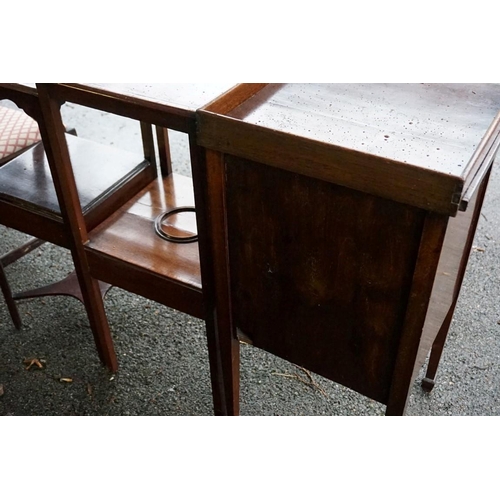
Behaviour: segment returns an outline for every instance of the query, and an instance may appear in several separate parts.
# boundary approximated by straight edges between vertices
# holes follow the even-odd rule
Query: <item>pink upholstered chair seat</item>
[[[4,106],[0,105],[0,161],[4,158],[13,154],[40,141],[41,137],[36,121],[20,110],[8,108]]]

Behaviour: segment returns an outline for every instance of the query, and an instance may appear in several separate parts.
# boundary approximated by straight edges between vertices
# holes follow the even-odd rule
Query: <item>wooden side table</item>
[[[224,373],[226,405],[232,415],[239,412],[239,338],[387,405],[386,415],[403,415],[412,383],[431,349],[424,389],[432,390],[436,370],[457,301],[492,164],[500,143],[500,84],[268,84],[257,90],[244,84],[198,112],[198,143],[206,149],[207,167],[205,174],[213,257],[213,274],[216,278],[216,323]]]
[[[213,388],[215,414],[228,413],[223,405],[219,360],[211,322],[212,315],[206,313],[206,296],[211,294],[211,258],[206,233],[204,192],[200,185],[203,180],[200,176],[204,171],[204,158],[202,149],[196,144],[196,110],[232,88],[232,84],[37,84],[43,111],[50,129],[50,141],[56,154],[54,159],[57,175],[64,189],[66,205],[71,213],[71,227],[81,261],[88,267],[93,281],[100,280],[199,318],[206,318],[208,346]],[[146,146],[152,161],[157,146],[160,159],[159,170],[161,174],[138,193],[123,197],[121,207],[94,229],[88,228],[83,220],[75,188],[74,170],[62,129],[60,106],[64,100],[135,119],[146,125],[157,127],[157,142],[150,136]],[[187,133],[189,140],[193,179],[171,172],[167,128]],[[191,241],[180,243],[163,240],[155,231],[155,221],[163,212],[186,206],[196,206],[196,216],[190,220],[175,213],[165,226],[165,231],[176,237],[189,237]],[[102,300],[95,294],[87,299],[102,310]],[[107,323],[103,317],[102,328],[109,329]],[[197,234],[199,241],[192,241],[192,237]],[[106,161],[103,157],[103,169]]]

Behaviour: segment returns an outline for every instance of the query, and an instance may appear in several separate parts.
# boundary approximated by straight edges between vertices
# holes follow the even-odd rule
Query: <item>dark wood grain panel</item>
[[[387,401],[423,224],[424,211],[302,176],[226,155],[228,230],[232,293],[235,326],[257,346],[382,402]]]

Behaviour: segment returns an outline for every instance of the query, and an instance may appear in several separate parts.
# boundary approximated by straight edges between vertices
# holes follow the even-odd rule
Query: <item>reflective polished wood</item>
[[[429,210],[454,215],[459,208],[465,208],[469,195],[467,190],[470,186],[473,191],[485,173],[479,166],[486,164],[484,156],[495,149],[493,142],[498,140],[500,121],[498,114],[499,84],[459,85],[425,84],[272,84],[226,113],[224,117],[209,113],[218,105],[208,106],[199,118],[204,131],[200,139],[227,153],[243,153],[257,161],[270,162],[275,166]]]
[[[256,91],[254,86],[243,84],[198,112],[198,143],[206,149],[207,167],[204,172],[209,214],[216,293],[215,317],[224,374],[226,404],[232,415],[239,412],[239,357],[238,338],[333,380],[387,405],[386,415],[403,415],[411,385],[427,353],[432,352],[423,388],[432,389],[438,363],[458,297],[492,164],[500,144],[500,84],[270,84]]]
[[[204,317],[199,251],[197,243],[183,244],[172,243],[159,238],[153,229],[156,217],[166,210],[178,206],[193,205],[194,201],[191,178],[173,174],[165,178],[154,181],[135,197],[89,234],[88,258],[94,277],[104,281],[110,281],[115,285],[159,302],[167,301],[169,306],[200,318]],[[196,234],[196,225],[194,219],[189,216],[173,222],[179,230]],[[115,260],[126,264],[128,272],[119,274],[113,272]]]

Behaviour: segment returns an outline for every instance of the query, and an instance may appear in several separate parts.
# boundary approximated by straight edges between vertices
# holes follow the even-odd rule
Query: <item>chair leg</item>
[[[92,280],[91,292],[84,294],[75,270],[67,276],[67,277],[60,281],[37,289],[19,293],[14,295],[12,302],[16,312],[14,300],[19,300],[44,296],[55,296],[62,295],[74,297],[82,302],[85,306],[90,323],[99,357],[101,361],[110,371],[117,372],[117,360],[112,341],[109,326],[104,311],[103,300],[111,285],[96,280]],[[93,289],[97,288],[97,292]]]
[[[4,267],[16,261],[46,242],[37,238],[33,238],[19,247],[0,257],[0,264],[2,267],[0,270],[0,278],[5,299],[13,321],[17,329],[20,329],[22,325],[17,306],[15,301],[38,297],[53,296],[70,296],[84,302],[78,279],[75,270],[65,278],[57,282],[39,288],[13,294],[12,293],[4,272]],[[112,286],[99,281],[99,287],[102,299]]]
[[[11,317],[16,329],[20,329],[22,325],[21,319],[18,311],[17,306],[13,298],[10,287],[6,278],[3,265],[0,259],[0,287],[2,291]]]
[[[88,276],[81,276],[79,280],[83,301],[87,314],[99,357],[101,361],[111,372],[115,373],[118,368],[118,364],[109,325],[105,311],[100,285],[99,281]]]
[[[45,242],[42,240],[35,238],[31,238],[28,242],[0,257],[0,285],[11,317],[16,329],[21,329],[22,323],[15,300],[5,274],[4,267],[6,267],[40,246]]]

